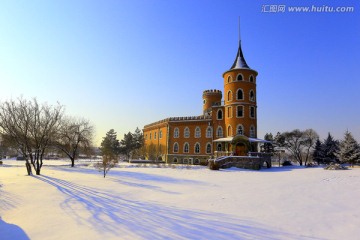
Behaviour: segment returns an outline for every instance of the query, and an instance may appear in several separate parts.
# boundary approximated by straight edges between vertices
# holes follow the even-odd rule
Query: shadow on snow
[[[143,202],[108,193],[104,191],[84,186],[60,179],[46,176],[33,176],[36,178],[55,187],[67,197],[65,201],[61,203],[61,207],[80,224],[89,224],[97,231],[101,233],[105,232],[113,235],[121,239],[125,236],[130,236],[130,238],[157,239],[301,239],[301,236],[274,230],[260,224],[251,221],[239,219],[225,214],[201,211],[181,209],[174,206],[168,206],[150,202]],[[81,210],[83,207],[87,212]]]

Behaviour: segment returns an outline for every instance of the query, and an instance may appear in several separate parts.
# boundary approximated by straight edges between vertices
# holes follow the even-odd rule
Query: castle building
[[[256,86],[258,72],[249,67],[243,55],[240,40],[235,60],[230,69],[224,72],[222,76],[224,83],[224,92],[217,90],[205,90],[202,95],[203,103],[203,114],[198,116],[176,117],[172,117],[155,122],[144,126],[143,130],[145,145],[149,153],[148,158],[162,160],[168,163],[198,164],[205,163],[211,157],[229,154],[241,156],[245,155],[250,151],[257,151],[255,142],[262,142],[257,137],[257,109]],[[242,136],[246,138],[250,141],[250,150],[243,144],[234,145],[230,144],[235,136]]]

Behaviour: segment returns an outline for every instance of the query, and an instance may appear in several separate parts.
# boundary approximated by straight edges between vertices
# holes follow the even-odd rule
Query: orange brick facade
[[[240,43],[237,56],[233,65],[230,69],[223,74],[224,87],[224,91],[216,90],[205,90],[203,93],[203,114],[199,116],[185,117],[175,117],[169,118],[144,126],[143,130],[146,148],[153,146],[156,151],[156,158],[171,163],[183,163],[193,164],[206,163],[209,158],[217,151],[231,150],[229,144],[221,141],[221,139],[238,135],[244,135],[248,137],[257,138],[257,114],[256,91],[256,82],[257,72],[249,68],[242,54]]]

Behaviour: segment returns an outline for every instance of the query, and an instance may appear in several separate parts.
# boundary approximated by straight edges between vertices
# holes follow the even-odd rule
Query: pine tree
[[[328,136],[324,141],[322,145],[322,147],[323,159],[324,163],[328,163],[332,162],[337,161],[335,154],[335,153],[338,149],[338,141],[334,140],[334,139],[329,132],[328,135]]]
[[[323,151],[322,142],[318,139],[317,138],[312,156],[314,161],[317,162],[318,165],[322,163],[323,163],[323,158],[324,158],[323,154],[324,156],[322,149]]]
[[[102,162],[98,163],[96,166],[99,170],[103,171],[103,175],[105,179],[105,177],[107,173],[111,168],[115,166],[118,161],[118,159],[120,151],[120,143],[118,139],[117,140],[117,135],[113,128],[106,133],[106,135],[101,143],[101,145],[100,149],[102,153]]]
[[[350,132],[346,131],[345,134],[344,138],[345,139],[340,142],[338,151],[335,154],[340,160],[343,163],[348,163],[352,166],[360,161],[360,147],[356,140],[355,140]]]

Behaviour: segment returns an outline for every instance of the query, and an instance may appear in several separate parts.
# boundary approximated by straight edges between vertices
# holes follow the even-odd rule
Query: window
[[[250,137],[255,137],[255,127],[252,125],[250,128]]]
[[[232,80],[231,76],[228,76],[227,81],[229,84]]]
[[[188,164],[188,159],[183,159],[183,164]]]
[[[209,143],[207,143],[206,149],[206,153],[209,154],[211,154],[211,144]]]
[[[189,153],[189,145],[190,144],[186,143],[185,142],[183,152],[185,153]]]
[[[237,100],[243,100],[244,99],[243,94],[243,90],[242,89],[238,89],[237,92]]]
[[[238,125],[237,128],[237,134],[242,135],[244,134],[243,130],[243,126],[242,125]]]
[[[195,130],[195,138],[200,138],[201,136],[201,131],[200,127],[196,127]]]
[[[200,160],[199,159],[195,159],[194,162],[194,164],[199,165],[200,164]]]
[[[145,136],[145,140],[147,140],[148,135],[146,133]]]
[[[178,153],[179,149],[178,143],[176,143],[178,142],[174,143],[173,150],[174,153]]]
[[[217,131],[217,137],[223,137],[223,130],[221,126],[218,126]]]
[[[244,115],[244,113],[243,108],[245,107],[241,106],[237,106],[236,109],[237,107],[237,117],[243,117]]]
[[[184,138],[189,138],[190,136],[190,131],[188,127],[187,126],[184,130]]]
[[[249,79],[250,82],[254,82],[254,77],[251,75]]]
[[[197,143],[195,145],[195,153],[200,153],[200,145],[201,144]]]
[[[238,74],[237,77],[237,81],[242,81],[243,79],[243,78],[242,74]]]
[[[162,139],[162,130],[160,130],[159,133],[159,139]]]
[[[176,158],[174,158],[173,161],[173,163],[178,163],[178,159]]]
[[[231,106],[227,108],[228,112],[228,118],[231,118],[232,116],[232,107]]]
[[[251,106],[250,109],[250,116],[251,118],[255,118],[255,107]]]
[[[154,139],[156,139],[157,135],[156,131],[155,133],[154,131]]]
[[[217,113],[217,118],[218,120],[222,120],[223,116],[223,112],[220,108]]]
[[[254,102],[255,100],[255,95],[253,90],[250,90],[250,99],[249,100]]]
[[[227,97],[228,95],[228,101],[232,101],[232,95],[231,91],[228,91]]]
[[[212,127],[208,126],[206,132],[206,136],[207,138],[211,138],[212,136]]]
[[[228,132],[227,136],[229,137],[232,136],[232,128],[230,124],[228,127]]]
[[[223,144],[219,143],[217,145],[217,151],[222,151],[222,145]]]
[[[174,138],[178,138],[179,136],[179,128],[175,128],[174,131]]]
[[[204,98],[203,103],[205,106],[206,101]]]
[[[149,138],[151,141],[152,137],[152,133],[149,134]]]

